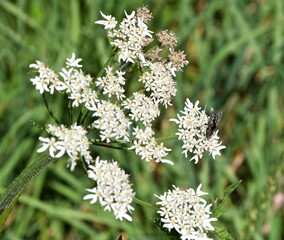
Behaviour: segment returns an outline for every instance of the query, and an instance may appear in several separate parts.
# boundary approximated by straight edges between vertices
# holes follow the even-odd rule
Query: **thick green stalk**
[[[35,161],[30,165],[25,168],[10,184],[2,194],[0,197],[0,231],[4,228],[4,224],[10,212],[15,204],[23,189],[28,185],[31,180],[51,163],[55,161],[55,159],[50,157],[49,156],[48,154],[44,154],[41,156]]]

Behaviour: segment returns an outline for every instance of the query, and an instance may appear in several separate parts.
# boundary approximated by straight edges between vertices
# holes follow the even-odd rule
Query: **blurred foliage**
[[[227,147],[215,161],[208,156],[197,165],[185,159],[181,152],[180,143],[171,142],[167,145],[173,149],[170,156],[176,163],[173,167],[142,162],[132,153],[103,148],[96,150],[102,159],[115,159],[131,175],[138,197],[153,204],[156,200],[153,194],[161,194],[173,185],[196,188],[201,181],[204,190],[209,192],[208,200],[212,201],[223,194],[226,187],[237,180],[242,180],[240,187],[232,194],[219,221],[235,239],[283,239],[284,195],[284,135],[283,131],[284,103],[283,97],[284,61],[284,2],[280,0],[269,1],[265,0],[211,1],[201,0],[115,1],[91,0],[79,1],[0,0],[0,188],[1,192],[17,176],[22,169],[37,158],[36,150],[41,130],[33,125],[33,121],[40,125],[53,122],[45,109],[41,96],[34,89],[29,80],[32,76],[28,65],[37,60],[45,62],[57,71],[64,65],[65,59],[75,52],[77,57],[83,58],[83,67],[85,72],[95,76],[109,57],[111,50],[102,27],[95,25],[94,21],[101,19],[100,10],[121,20],[125,10],[129,13],[144,4],[149,6],[154,17],[149,27],[156,32],[165,29],[169,29],[177,34],[180,50],[184,50],[190,62],[188,67],[177,76],[178,94],[174,101],[174,106],[169,108],[163,114],[158,136],[173,135],[175,130],[170,124],[168,119],[175,116],[175,111],[182,110],[185,99],[200,100],[202,106],[224,111],[220,126],[220,136]],[[98,205],[92,205],[82,200],[86,188],[90,187],[90,182],[78,168],[72,174],[66,167],[66,161],[60,159],[37,177],[28,187],[9,217],[1,239],[119,239],[163,239],[166,235],[157,228],[150,218],[158,217],[152,209],[145,209],[136,204],[132,223],[116,221],[112,214],[104,212]],[[58,117],[66,114],[60,104],[61,98],[52,101],[52,106]]]

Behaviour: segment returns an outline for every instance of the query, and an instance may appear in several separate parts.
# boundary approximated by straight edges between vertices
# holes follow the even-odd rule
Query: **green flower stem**
[[[111,145],[114,144],[129,144],[126,142],[119,142],[105,143],[99,142],[96,140],[91,140],[91,143],[96,146],[100,146],[110,148],[122,150],[129,150],[129,148],[125,147]],[[178,138],[177,136],[168,136],[170,137],[166,137],[156,138],[157,143],[158,142],[165,142],[175,140],[179,139]]]
[[[178,136],[168,136],[170,137],[166,137],[156,138],[157,143],[158,142],[166,142],[174,140],[178,140]]]
[[[49,109],[48,101],[47,101],[45,93],[42,94],[44,102],[44,103],[46,107],[46,108],[50,115],[54,120],[57,124],[61,124],[60,123],[56,117],[54,115],[50,108]]]
[[[114,149],[124,150],[128,150],[128,149],[127,147],[115,146],[108,143],[100,143],[95,141],[91,141],[92,144],[96,146],[100,146]]]
[[[143,201],[135,197],[133,199],[134,202],[142,206],[151,208],[156,210],[160,209],[159,208],[149,203]]]
[[[97,79],[102,76],[105,71],[105,69],[109,64],[112,60],[116,54],[118,52],[114,51],[108,59],[104,65],[101,69],[99,73],[97,74],[96,79]]]
[[[25,168],[10,184],[2,194],[0,197],[0,231],[4,228],[4,224],[9,214],[16,202],[18,198],[23,190],[29,183],[32,179],[34,177],[37,175],[51,163],[55,161],[55,159],[48,156],[50,155],[46,154],[43,154],[35,161],[30,165]]]
[[[73,123],[73,109],[71,100],[69,98],[68,105],[68,111],[69,119],[70,123]]]

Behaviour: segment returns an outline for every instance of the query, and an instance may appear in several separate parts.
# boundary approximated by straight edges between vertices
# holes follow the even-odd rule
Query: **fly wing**
[[[222,111],[218,112],[215,116],[216,116],[216,125],[217,127],[222,117]]]

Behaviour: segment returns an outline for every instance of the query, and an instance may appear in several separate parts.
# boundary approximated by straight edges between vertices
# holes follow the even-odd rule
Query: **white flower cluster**
[[[55,158],[59,158],[65,154],[66,152],[69,157],[71,171],[73,171],[76,165],[76,161],[79,157],[83,157],[85,161],[89,164],[92,158],[90,154],[89,149],[90,142],[86,136],[87,132],[82,126],[78,126],[75,124],[68,128],[62,125],[56,126],[50,124],[47,126],[47,130],[53,137],[48,138],[40,137],[39,138],[43,145],[36,152],[45,152],[48,148],[50,156]]]
[[[91,199],[90,203],[92,204],[98,201],[103,206],[105,211],[112,211],[117,219],[122,220],[124,218],[129,221],[133,221],[129,213],[135,209],[129,204],[131,204],[135,195],[132,189],[128,179],[128,175],[119,167],[117,162],[112,162],[110,163],[104,160],[100,160],[97,156],[96,162],[94,166],[90,165],[89,164],[88,177],[96,182],[97,186],[91,189],[87,189],[90,193],[83,198],[86,200]]]
[[[143,21],[143,17],[139,17],[136,12],[132,12],[129,16],[126,12],[125,17],[117,28],[117,22],[115,18],[109,15],[101,14],[105,20],[96,21],[97,24],[104,25],[108,32],[108,35],[111,39],[111,44],[118,48],[118,61],[131,62],[137,61],[143,69],[143,73],[139,77],[138,81],[143,83],[145,91],[150,93],[146,94],[141,92],[134,92],[132,96],[124,100],[121,104],[124,110],[128,111],[132,121],[140,122],[144,125],[144,130],[141,127],[132,129],[133,145],[130,149],[134,149],[137,154],[147,161],[153,160],[157,162],[171,163],[173,162],[163,158],[171,151],[163,145],[163,143],[158,144],[154,137],[154,132],[151,128],[152,122],[160,115],[159,104],[166,106],[171,105],[171,99],[176,93],[176,84],[173,78],[175,75],[176,69],[170,61],[162,61],[160,62],[149,60],[145,57],[144,49],[152,40],[152,32],[148,30],[147,26]],[[120,76],[124,74],[118,72],[112,73],[113,68],[107,67],[106,76],[98,79],[99,83],[97,85],[103,87],[103,93],[110,95],[110,89],[118,89],[119,95],[118,100],[124,99],[123,91],[118,87],[122,87],[125,83],[121,77],[121,81],[117,81],[115,75]]]
[[[32,78],[31,79],[32,84],[35,85],[36,90],[37,90],[42,94],[45,92],[50,92],[48,93],[53,94],[55,90],[60,91],[66,89],[66,85],[58,79],[58,75],[52,70],[44,63],[40,61],[36,61],[36,63],[30,64],[29,68],[33,68],[38,71],[39,75]]]
[[[123,111],[116,105],[108,101],[101,100],[95,107],[89,108],[89,109],[94,112],[92,116],[98,117],[98,119],[94,121],[93,125],[95,128],[100,130],[100,137],[102,141],[110,142],[110,141],[114,139],[117,140],[122,139],[129,142],[129,127],[131,124],[130,120],[126,117]]]
[[[115,51],[117,59],[113,58],[110,65],[105,68],[105,76],[100,75],[95,79],[81,71],[81,58],[76,58],[74,52],[69,60],[67,57],[66,67],[57,74],[42,62],[38,61],[30,66],[38,71],[39,75],[30,80],[41,95],[45,92],[52,94],[56,91],[65,92],[72,103],[72,107],[83,107],[77,121],[87,125],[87,129],[97,138],[93,141],[89,141],[87,137],[87,131],[81,126],[74,124],[69,127],[48,125],[46,130],[51,134],[49,138],[39,137],[42,145],[37,152],[49,151],[50,157],[59,158],[66,153],[69,157],[71,171],[73,171],[79,158],[83,158],[88,166],[88,177],[97,183],[93,189],[87,189],[89,193],[83,198],[90,200],[91,204],[98,202],[103,206],[105,211],[112,211],[117,219],[132,221],[130,214],[134,209],[131,204],[135,195],[128,180],[128,175],[119,167],[117,162],[108,162],[97,158],[94,165],[90,165],[93,160],[89,151],[90,142],[95,143],[101,141],[108,143],[116,141],[131,144],[131,149],[144,160],[173,164],[171,160],[165,159],[170,150],[155,139],[152,123],[160,114],[160,105],[166,107],[172,105],[171,100],[176,94],[176,83],[174,79],[176,72],[181,70],[188,62],[183,52],[175,52],[176,40],[172,33],[164,32],[160,36],[160,46],[168,46],[170,54],[164,59],[158,55],[163,49],[159,47],[154,51],[145,53],[145,47],[153,40],[152,33],[148,28],[145,19],[149,20],[151,16],[146,14],[148,9],[146,7],[130,14],[125,13],[125,17],[119,25],[114,17],[101,13],[105,20],[96,21],[97,24],[104,25]],[[192,189],[183,191],[177,188],[158,197],[161,201],[156,204],[161,205],[159,212],[165,228],[174,229],[180,233],[183,239],[208,239],[205,232],[213,229],[210,222],[217,219],[210,218],[210,207],[200,196],[204,195],[200,185],[196,192]],[[177,137],[183,141],[183,146],[185,157],[190,152],[195,155],[191,158],[196,164],[206,150],[215,158],[224,147],[219,141],[218,132],[212,126],[212,135],[207,134],[209,119],[205,112],[198,107],[199,101],[193,105],[187,98],[185,107],[181,115],[177,115],[178,119],[170,119],[178,124]],[[140,91],[128,93],[125,88],[127,72],[132,62],[141,70],[138,81],[143,87]],[[60,75],[63,80],[58,80]]]
[[[72,100],[73,101],[72,106],[77,108],[80,104],[84,103],[87,108],[94,105],[98,100],[97,93],[94,89],[93,91],[91,87],[93,80],[91,76],[89,75],[85,75],[81,69],[82,65],[79,65],[79,63],[82,59],[80,58],[76,59],[74,52],[69,60],[67,57],[66,68],[63,68],[59,74],[62,76],[63,80],[67,87],[66,92],[69,96],[68,98]]]
[[[101,15],[105,18],[105,20],[101,20],[94,22],[98,24],[104,25],[108,32],[108,37],[112,38],[111,43],[112,45],[118,48],[118,57],[119,61],[129,62],[133,63],[137,58],[142,64],[145,60],[143,50],[144,47],[149,44],[152,40],[152,31],[148,30],[148,26],[144,23],[142,18],[135,16],[135,10],[129,15],[125,12],[126,19],[124,18],[117,29],[115,29],[117,22],[115,18],[109,15],[104,15],[101,11]]]
[[[156,162],[160,162],[169,164],[173,165],[173,161],[165,159],[164,158],[168,153],[171,150],[165,147],[164,147],[163,143],[158,144],[156,140],[153,136],[155,132],[150,128],[152,127],[147,126],[144,131],[138,127],[134,128],[133,136],[134,135],[135,136],[135,140],[133,142],[133,146],[129,148],[131,149],[135,149],[135,153],[140,156],[146,161],[150,161],[154,159]]]
[[[172,97],[176,95],[176,83],[173,78],[175,75],[176,68],[172,66],[171,62],[167,63],[155,62],[148,62],[149,70],[144,72],[143,75],[138,80],[145,84],[145,89],[146,91],[150,91],[150,95],[154,100],[157,103],[162,103],[166,108],[168,105],[172,105],[171,102]]]
[[[125,13],[126,16],[119,25],[118,29],[115,29],[117,22],[115,18],[110,15],[104,15],[101,11],[101,15],[106,19],[97,21],[94,23],[104,25],[108,32],[108,36],[112,39],[111,44],[118,48],[118,57],[119,61],[130,62],[138,61],[141,66],[148,67],[141,76],[138,81],[142,82],[145,86],[145,90],[150,93],[153,102],[157,103],[161,103],[166,107],[171,104],[172,97],[176,95],[176,84],[173,78],[177,69],[171,61],[167,62],[160,62],[148,60],[145,58],[145,54],[142,49],[152,41],[152,33],[144,22],[142,17],[137,17],[134,11],[129,15]],[[112,80],[107,78],[108,82]]]
[[[182,115],[183,116],[177,115],[178,119],[169,119],[173,121],[178,124],[178,131],[176,134],[179,139],[183,141],[183,146],[181,147],[185,150],[183,152],[187,158],[187,153],[190,152],[195,155],[189,160],[195,160],[196,164],[200,158],[201,160],[205,151],[209,151],[214,160],[216,155],[220,155],[220,150],[227,148],[221,144],[223,142],[219,142],[218,131],[214,132],[210,137],[206,136],[206,131],[208,127],[209,118],[206,114],[205,110],[201,110],[199,106],[199,100],[194,104],[187,98],[185,105],[184,111],[181,111]]]
[[[138,61],[143,69],[138,81],[144,84],[144,92],[136,92],[130,97],[126,98],[124,88],[126,81],[124,77],[125,72],[111,66],[107,66],[105,76],[98,77],[94,83],[90,75],[85,75],[81,69],[82,65],[80,65],[81,58],[76,59],[74,54],[67,60],[66,65],[59,73],[63,80],[59,80],[57,75],[44,64],[38,61],[30,66],[38,71],[40,75],[30,80],[41,93],[45,92],[65,91],[72,102],[72,107],[77,107],[83,103],[95,119],[90,126],[100,131],[99,136],[101,141],[108,142],[122,140],[130,142],[130,136],[134,137],[131,149],[135,150],[136,154],[140,156],[147,161],[153,160],[157,162],[163,162],[172,164],[172,162],[163,158],[171,151],[155,140],[151,124],[160,115],[159,104],[166,106],[171,105],[171,99],[176,93],[176,84],[173,78],[178,67],[180,68],[187,62],[181,57],[182,64],[178,65],[171,60],[160,61],[146,57],[143,48],[152,41],[151,32],[143,21],[143,17],[133,12],[129,15],[125,12],[126,16],[118,26],[114,17],[101,14],[106,19],[95,22],[104,26],[112,40],[111,44],[115,45],[118,49],[118,61],[131,62]],[[188,152],[195,154],[191,159],[196,163],[202,158],[205,151],[209,151],[212,156],[220,155],[220,150],[226,147],[219,142],[218,131],[213,132],[212,136],[208,137],[206,130],[208,126],[209,119],[205,112],[198,107],[199,101],[194,106],[188,99],[182,116],[178,115],[178,119],[170,119],[178,124],[179,128],[177,134],[178,138],[183,141],[183,152],[187,158]],[[109,100],[99,100],[99,92],[107,96]],[[171,40],[171,34],[164,33],[161,38]],[[117,99],[117,103],[112,103],[113,97]],[[132,123],[140,128],[130,127]],[[173,53],[173,45],[170,49]],[[96,86],[97,90],[92,88]],[[131,122],[127,117],[131,118]]]
[[[109,98],[110,97],[114,95],[115,95],[118,100],[121,100],[125,98],[124,92],[125,92],[124,88],[122,87],[125,85],[125,81],[126,81],[124,77],[125,72],[117,70],[114,75],[113,70],[113,68],[109,67],[107,67],[106,70],[106,76],[102,77],[99,77],[96,82],[96,86],[102,87],[103,89],[103,94],[107,94]]]
[[[181,235],[181,239],[184,240],[188,239],[189,240],[201,240],[212,239],[207,237],[206,232],[214,230],[213,226],[211,224],[212,221],[216,221],[216,218],[210,218],[211,213],[210,210],[211,204],[207,205],[207,202],[203,198],[199,197],[208,193],[200,191],[202,186],[200,183],[195,193],[194,189],[190,188],[186,190],[182,190],[177,187],[173,186],[174,190],[166,192],[160,196],[154,195],[161,200],[155,204],[160,205],[158,212],[161,217],[161,221],[163,222],[163,227],[169,230],[175,229]]]
[[[123,140],[130,143],[130,136],[134,136],[132,149],[140,156],[147,161],[152,160],[159,162],[173,162],[163,159],[169,151],[162,143],[158,144],[154,137],[154,132],[147,136],[147,141],[141,141],[135,129],[130,127],[130,125],[139,126],[141,131],[148,132],[147,127],[152,128],[151,124],[160,114],[160,105],[166,106],[171,105],[171,100],[176,94],[176,84],[173,78],[177,70],[181,70],[182,66],[188,63],[183,55],[177,53],[175,58],[170,54],[167,59],[163,59],[157,56],[146,55],[145,48],[153,40],[152,33],[148,28],[147,23],[152,17],[149,10],[144,6],[128,15],[125,11],[125,18],[118,24],[114,17],[101,13],[104,19],[95,22],[98,24],[104,25],[112,44],[116,48],[117,58],[119,63],[110,65],[105,68],[105,76],[99,76],[94,82],[90,75],[84,74],[82,70],[81,58],[76,58],[74,52],[69,60],[67,58],[66,67],[61,70],[58,75],[56,74],[44,64],[38,61],[29,67],[37,69],[40,75],[30,80],[41,93],[48,92],[52,94],[55,90],[59,91],[63,91],[67,93],[72,102],[72,107],[78,107],[83,105],[91,112],[94,119],[90,126],[100,131],[99,136],[101,141],[111,142],[112,141]],[[127,97],[125,93],[125,85],[126,81],[125,77],[126,71],[120,70],[126,67],[125,63],[137,63],[141,70],[141,74],[137,80],[143,84],[143,91],[133,92],[131,97]],[[175,53],[174,48],[176,41],[171,41],[174,34],[168,34],[166,31],[159,39],[165,42],[172,42],[170,49],[171,54]],[[163,50],[159,47],[157,53]],[[147,149],[150,153],[148,154],[144,153]],[[59,80],[58,76],[62,76],[62,80]],[[145,128],[142,130],[141,122]],[[115,104],[110,101],[116,100]],[[127,117],[131,117],[131,122]]]
[[[85,103],[86,107],[93,106],[98,100],[96,91],[91,89],[92,79],[90,75],[85,75],[80,68],[83,66],[78,64],[82,59],[80,58],[76,59],[74,52],[69,60],[67,57],[66,68],[62,68],[61,72],[58,73],[63,79],[63,81],[59,80],[58,75],[53,72],[50,68],[40,61],[36,61],[34,64],[30,64],[30,68],[34,68],[38,71],[39,75],[31,79],[31,81],[37,90],[42,94],[45,92],[54,93],[54,90],[61,91],[65,91],[69,95],[68,98],[72,100],[72,106],[78,107],[80,103]]]
[[[132,120],[136,121],[140,121],[146,126],[150,125],[153,120],[160,115],[160,111],[158,105],[153,102],[152,99],[139,92],[135,92],[132,99],[127,99],[121,104],[123,105],[125,109],[129,109],[131,113],[129,114]]]

